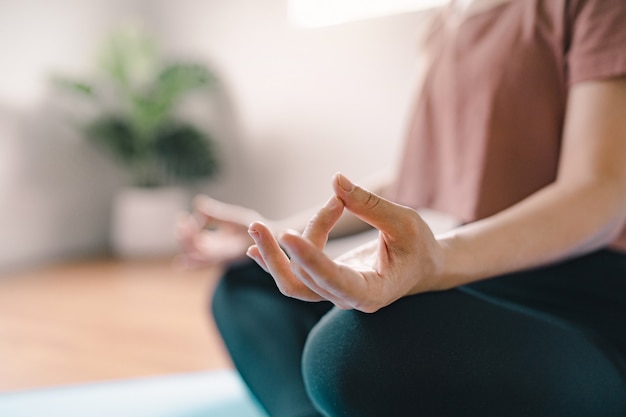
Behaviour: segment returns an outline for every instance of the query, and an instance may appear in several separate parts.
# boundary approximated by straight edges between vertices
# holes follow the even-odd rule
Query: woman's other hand
[[[195,198],[193,213],[185,213],[181,215],[176,224],[177,237],[182,249],[182,254],[176,257],[175,262],[183,267],[192,268],[207,266],[222,266],[245,258],[246,251],[253,242],[248,233],[248,226],[251,222],[262,218],[256,211],[239,206],[221,202],[204,195]]]

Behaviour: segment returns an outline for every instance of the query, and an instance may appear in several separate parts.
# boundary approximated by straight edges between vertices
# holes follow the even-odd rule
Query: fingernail
[[[344,191],[348,192],[352,192],[354,189],[354,184],[347,179],[343,174],[339,173],[337,174],[338,184]]]
[[[248,232],[251,237],[255,240],[255,242],[259,240],[260,238],[260,233],[257,231],[253,229],[248,229]]]

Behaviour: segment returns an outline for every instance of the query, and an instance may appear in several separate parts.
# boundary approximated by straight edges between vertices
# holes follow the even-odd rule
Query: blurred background
[[[418,12],[393,14],[373,19],[359,8],[369,2],[317,1],[319,15],[305,8],[307,1],[260,0],[0,0],[0,393],[66,384],[233,368],[207,313],[210,293],[221,271],[177,271],[169,264],[177,249],[172,236],[175,213],[189,206],[193,195],[202,192],[227,202],[249,206],[269,218],[279,218],[327,200],[332,175],[339,170],[356,180],[392,168],[399,154],[419,70],[418,37],[422,15]],[[343,3],[353,8],[353,18],[330,13]],[[128,148],[120,138],[137,140],[136,148]],[[197,162],[184,164],[184,153]]]
[[[327,198],[331,176],[338,169],[357,179],[390,166],[396,159],[412,97],[417,62],[416,40],[419,12],[317,28],[302,28],[289,19],[287,0],[179,0],[24,0],[19,2],[0,0],[0,51],[2,70],[0,80],[0,272],[58,260],[95,256],[108,252],[112,202],[117,192],[132,183],[127,174],[106,155],[86,142],[83,134],[68,122],[68,115],[82,110],[68,107],[67,94],[57,89],[51,79],[59,74],[76,79],[89,79],[97,64],[97,54],[106,38],[121,25],[137,25],[152,36],[166,56],[205,64],[215,76],[217,83],[185,110],[213,138],[220,168],[218,175],[193,187],[222,200],[251,206],[270,218],[284,216]]]

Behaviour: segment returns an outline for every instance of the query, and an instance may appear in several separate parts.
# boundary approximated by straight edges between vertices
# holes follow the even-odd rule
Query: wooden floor
[[[173,269],[167,261],[118,262],[105,260],[61,265],[9,276],[0,276],[0,392],[87,382],[225,368],[232,367],[208,312],[208,300],[220,271],[181,271]]]

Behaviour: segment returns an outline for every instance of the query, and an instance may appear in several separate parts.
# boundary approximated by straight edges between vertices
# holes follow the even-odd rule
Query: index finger
[[[337,222],[343,213],[344,205],[342,201],[337,197],[334,194],[328,201],[311,219],[304,230],[302,236],[312,242],[314,246],[321,249],[326,245],[328,238],[330,232]]]

